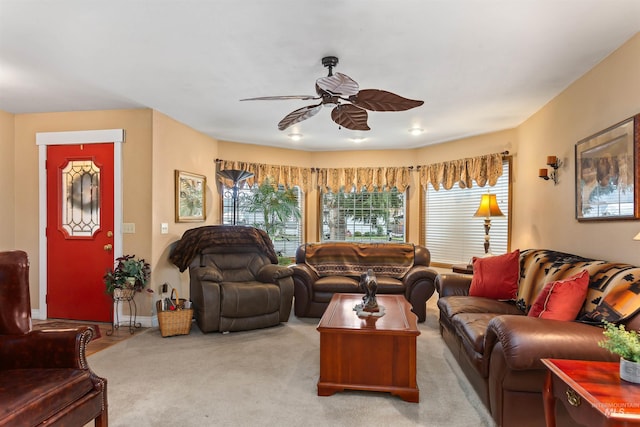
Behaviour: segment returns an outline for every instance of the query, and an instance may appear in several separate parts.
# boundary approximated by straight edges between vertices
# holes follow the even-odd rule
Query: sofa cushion
[[[400,280],[392,277],[382,276],[376,276],[377,286],[377,293],[386,294],[391,294],[402,293],[405,291],[405,287],[404,283]]]
[[[510,314],[523,315],[524,313],[518,309],[515,305],[508,302],[500,301],[488,298],[465,296],[449,296],[439,298],[437,304],[441,313],[448,318],[461,313],[492,313],[494,316],[502,314]]]
[[[484,339],[487,327],[490,320],[497,316],[495,313],[461,313],[454,316],[451,321],[459,335],[463,338],[463,343],[467,349],[482,354],[484,351]]]
[[[341,276],[328,276],[319,278],[313,285],[314,291],[323,292],[355,293],[360,292],[359,281],[351,277]]]
[[[469,295],[503,300],[515,299],[517,294],[519,274],[519,249],[512,252],[502,255],[483,258],[474,258],[473,263],[473,276],[469,291]]]
[[[74,369],[16,369],[0,371],[0,400],[2,404],[0,410],[0,419],[10,418],[15,425],[38,425],[63,409],[72,404],[91,391],[94,387],[88,370]]]
[[[581,272],[565,279],[547,283],[536,299],[527,316],[549,319],[569,321],[575,320],[585,300],[587,289],[589,282],[589,275],[586,269]]]

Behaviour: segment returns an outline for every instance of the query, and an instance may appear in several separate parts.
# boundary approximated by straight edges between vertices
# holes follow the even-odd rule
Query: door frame
[[[124,143],[124,129],[108,129],[104,130],[73,131],[57,132],[36,132],[36,142],[39,152],[39,229],[38,233],[39,239],[39,310],[32,310],[32,319],[47,319],[47,304],[46,300],[47,290],[47,240],[46,236],[47,214],[46,166],[48,145],[74,145],[100,143],[113,143],[114,167],[114,235],[113,250],[114,258],[121,256],[123,248],[122,223],[123,214],[122,159],[122,143]]]

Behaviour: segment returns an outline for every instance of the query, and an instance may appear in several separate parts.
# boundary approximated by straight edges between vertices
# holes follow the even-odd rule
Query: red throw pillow
[[[568,321],[575,320],[585,300],[587,293],[589,281],[589,275],[587,270],[583,270],[582,272],[562,280],[547,283],[534,302],[527,316],[549,319]]]
[[[482,258],[474,258],[473,263],[473,276],[469,291],[469,296],[476,296],[502,300],[508,300],[515,299],[517,295],[519,275],[519,249],[507,254]]]

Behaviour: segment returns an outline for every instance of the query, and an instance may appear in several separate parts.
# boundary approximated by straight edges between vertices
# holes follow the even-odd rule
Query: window
[[[322,194],[322,205],[321,222],[322,226],[321,241],[358,241],[362,242],[405,241],[404,219],[405,215],[405,194],[398,192],[395,188],[388,191],[375,191],[347,192],[341,191],[337,193],[330,192]]]
[[[489,193],[496,194],[497,202],[504,217],[491,217],[490,240],[490,251],[494,254],[506,253],[508,249],[508,241],[510,172],[509,161],[503,161],[503,174],[494,187],[476,187],[461,189],[456,185],[450,190],[441,189],[436,192],[430,184],[426,191],[424,210],[426,245],[430,252],[432,262],[446,264],[467,263],[474,256],[484,256],[484,218],[473,216],[478,208],[482,193]]]
[[[287,191],[283,186],[274,186],[267,181],[261,185],[255,185],[251,188],[244,186],[238,190],[236,221],[236,225],[250,225],[267,231],[273,242],[277,256],[294,257],[296,250],[302,242],[302,218],[303,194],[297,186]],[[233,188],[223,187],[223,224],[234,224],[234,209]]]

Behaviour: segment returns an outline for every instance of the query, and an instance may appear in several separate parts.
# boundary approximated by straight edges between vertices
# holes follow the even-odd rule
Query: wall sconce
[[[563,164],[561,160],[559,160],[557,156],[547,156],[547,165],[552,168],[550,175],[547,168],[539,169],[539,177],[545,180],[551,179],[554,183],[555,186],[558,182],[558,170]]]

